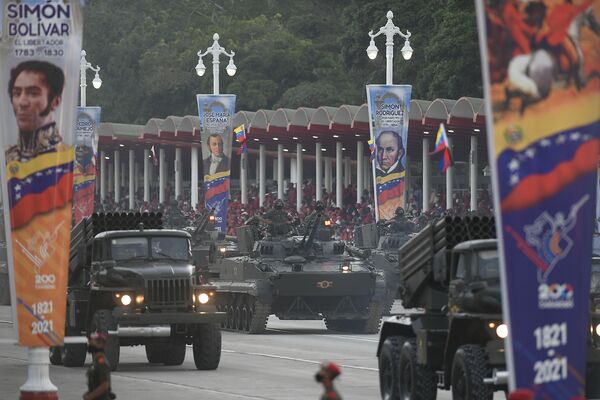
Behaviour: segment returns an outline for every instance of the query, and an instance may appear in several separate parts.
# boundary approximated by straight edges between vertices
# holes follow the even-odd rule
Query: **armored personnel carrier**
[[[186,344],[192,344],[195,367],[202,370],[216,369],[220,361],[221,345],[220,323],[225,320],[225,314],[216,310],[215,288],[198,282],[198,269],[193,265],[190,249],[190,235],[183,231],[162,229],[160,214],[96,214],[83,220],[72,229],[65,336],[84,336],[96,330],[107,331],[109,335],[105,348],[106,356],[112,369],[117,369],[120,357],[120,346],[145,345],[147,358],[150,363],[161,363],[167,365],[181,365],[186,357]],[[71,366],[83,366],[86,356],[86,344],[65,342],[65,347],[51,348],[50,363]]]
[[[344,242],[332,240],[331,222],[320,213],[311,218],[302,236],[289,236],[277,234],[278,229],[271,230],[274,234],[261,238],[255,234],[255,226],[244,226],[237,229],[238,246],[243,256],[221,258],[211,265],[211,282],[217,287],[219,308],[228,314],[223,328],[250,333],[259,333],[265,330],[268,317],[271,313],[284,320],[299,319],[325,320],[328,329],[366,333],[374,333],[378,331],[384,307],[385,283],[383,275],[361,259],[346,255]]]

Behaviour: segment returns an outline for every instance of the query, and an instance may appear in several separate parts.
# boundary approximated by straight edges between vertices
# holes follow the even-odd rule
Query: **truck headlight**
[[[199,292],[201,293],[193,294],[193,302],[195,303],[197,302],[203,305],[208,303],[210,300],[210,296],[209,294],[204,292]]]
[[[600,323],[598,323],[595,328],[595,332],[597,336],[600,336]]]
[[[348,273],[352,272],[352,267],[350,263],[348,261],[340,266],[340,271],[343,273]]]
[[[222,254],[225,254],[226,252],[226,248],[224,247],[220,247],[219,250]]]
[[[121,303],[125,306],[127,306],[131,304],[132,300],[131,296],[127,294],[123,294],[120,299]]]
[[[139,304],[143,303],[144,299],[144,296],[142,295],[137,295],[135,299],[136,303]]]
[[[499,338],[504,339],[508,336],[508,328],[506,324],[499,324],[496,328],[495,333],[496,331],[496,334]]]

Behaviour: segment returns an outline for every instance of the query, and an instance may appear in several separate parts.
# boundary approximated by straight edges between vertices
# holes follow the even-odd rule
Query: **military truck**
[[[221,345],[220,323],[225,320],[225,313],[216,311],[215,287],[199,283],[199,273],[192,260],[189,234],[183,231],[162,229],[160,214],[109,214],[96,214],[83,220],[72,229],[65,336],[81,336],[97,330],[107,331],[109,335],[105,349],[106,356],[112,369],[117,369],[120,357],[120,346],[145,345],[148,362],[169,365],[181,365],[186,356],[186,344],[192,344],[195,367],[201,370],[216,369],[220,361]],[[67,342],[64,347],[51,349],[50,363],[71,366],[83,366],[86,356],[86,344]]]
[[[390,318],[383,323],[377,351],[381,394],[383,399],[435,399],[438,388],[452,390],[453,399],[491,399],[494,391],[507,389],[508,375],[504,353],[504,338],[509,334],[502,318],[501,295],[497,243],[493,218],[457,217],[443,219],[426,227],[399,250],[400,297],[407,312]],[[599,366],[600,348],[597,344],[600,338],[591,334],[588,355],[588,369],[591,374]]]
[[[312,216],[303,236],[296,235],[288,236],[276,234],[257,239],[255,226],[249,225],[237,228],[238,247],[243,256],[219,258],[215,264],[210,264],[211,280],[217,288],[219,309],[227,313],[227,319],[223,327],[227,329],[259,334],[265,330],[268,317],[272,314],[283,320],[324,320],[329,330],[374,333],[378,331],[384,306],[385,283],[383,274],[358,258],[345,255],[345,242],[332,240],[331,221],[319,213]]]

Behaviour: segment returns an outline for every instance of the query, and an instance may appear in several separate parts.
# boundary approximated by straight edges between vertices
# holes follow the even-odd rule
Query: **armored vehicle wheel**
[[[91,324],[91,332],[98,331],[102,331],[107,332],[117,330],[117,324],[110,310],[98,310],[93,316]],[[118,367],[120,355],[120,342],[118,336],[113,335],[109,335],[105,345],[104,352],[105,355],[112,371],[115,371]]]
[[[398,366],[399,387],[398,385],[399,394],[399,398],[403,400],[435,400],[437,393],[437,381],[435,371],[425,365],[417,364],[417,347],[415,339],[407,339],[401,348]]]
[[[241,309],[241,319],[240,330],[245,331],[243,332],[248,332],[250,327],[249,316],[248,308],[247,308],[246,304],[244,304]]]
[[[227,305],[219,305],[218,307],[218,311],[227,313]],[[226,329],[227,325],[227,320],[225,319],[220,325],[221,329]]]
[[[234,306],[234,311],[233,315],[234,315],[233,321],[234,325],[233,325],[232,329],[237,330],[241,330],[241,321],[240,317],[241,317],[240,307],[241,306],[238,305]]]
[[[165,358],[166,340],[163,338],[151,338],[149,342],[145,346],[146,353],[147,359],[149,363],[164,363]]]
[[[226,324],[227,329],[234,329],[234,307],[231,305],[227,305],[226,308],[227,315]]]
[[[69,367],[79,367],[84,365],[87,353],[87,348],[86,344],[65,344],[61,351],[61,361],[64,366]]]
[[[193,353],[195,366],[199,370],[213,370],[217,368],[220,362],[221,350],[221,332],[219,328],[216,324],[206,324],[201,326],[193,338]]]
[[[484,383],[484,379],[489,375],[489,370],[484,349],[478,345],[462,345],[456,352],[453,360],[451,381],[452,389],[452,398],[455,400],[491,400],[493,395],[492,387]]]
[[[186,354],[186,345],[184,337],[171,337],[168,341],[167,346],[162,350],[165,352],[164,361],[164,365],[180,365],[184,362]]]
[[[400,352],[402,345],[406,339],[400,336],[391,336],[386,338],[382,346],[378,361],[379,369],[379,375],[380,391],[382,400],[400,400],[398,385],[398,375],[396,366],[398,365],[400,357]]]
[[[596,384],[600,381],[600,363],[596,363],[594,364],[588,364],[587,367],[586,390],[586,398],[593,399],[600,398],[600,385]]]
[[[51,364],[54,365],[62,365],[62,347],[50,347],[49,352],[49,359]]]
[[[270,314],[270,305],[261,303],[257,299],[253,305],[249,307],[249,326],[248,333],[253,334],[262,333],[266,330],[267,322],[268,318]]]

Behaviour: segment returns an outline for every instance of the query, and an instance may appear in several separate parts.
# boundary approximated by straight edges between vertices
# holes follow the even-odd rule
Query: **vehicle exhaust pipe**
[[[109,335],[115,335],[121,337],[167,337],[171,335],[171,326],[144,326],[134,327],[136,326],[122,327],[120,325],[116,331],[108,331]]]
[[[507,385],[508,381],[509,375],[507,371],[500,371],[496,369],[494,369],[492,373],[492,377],[490,378],[484,378],[484,384],[503,385]]]

